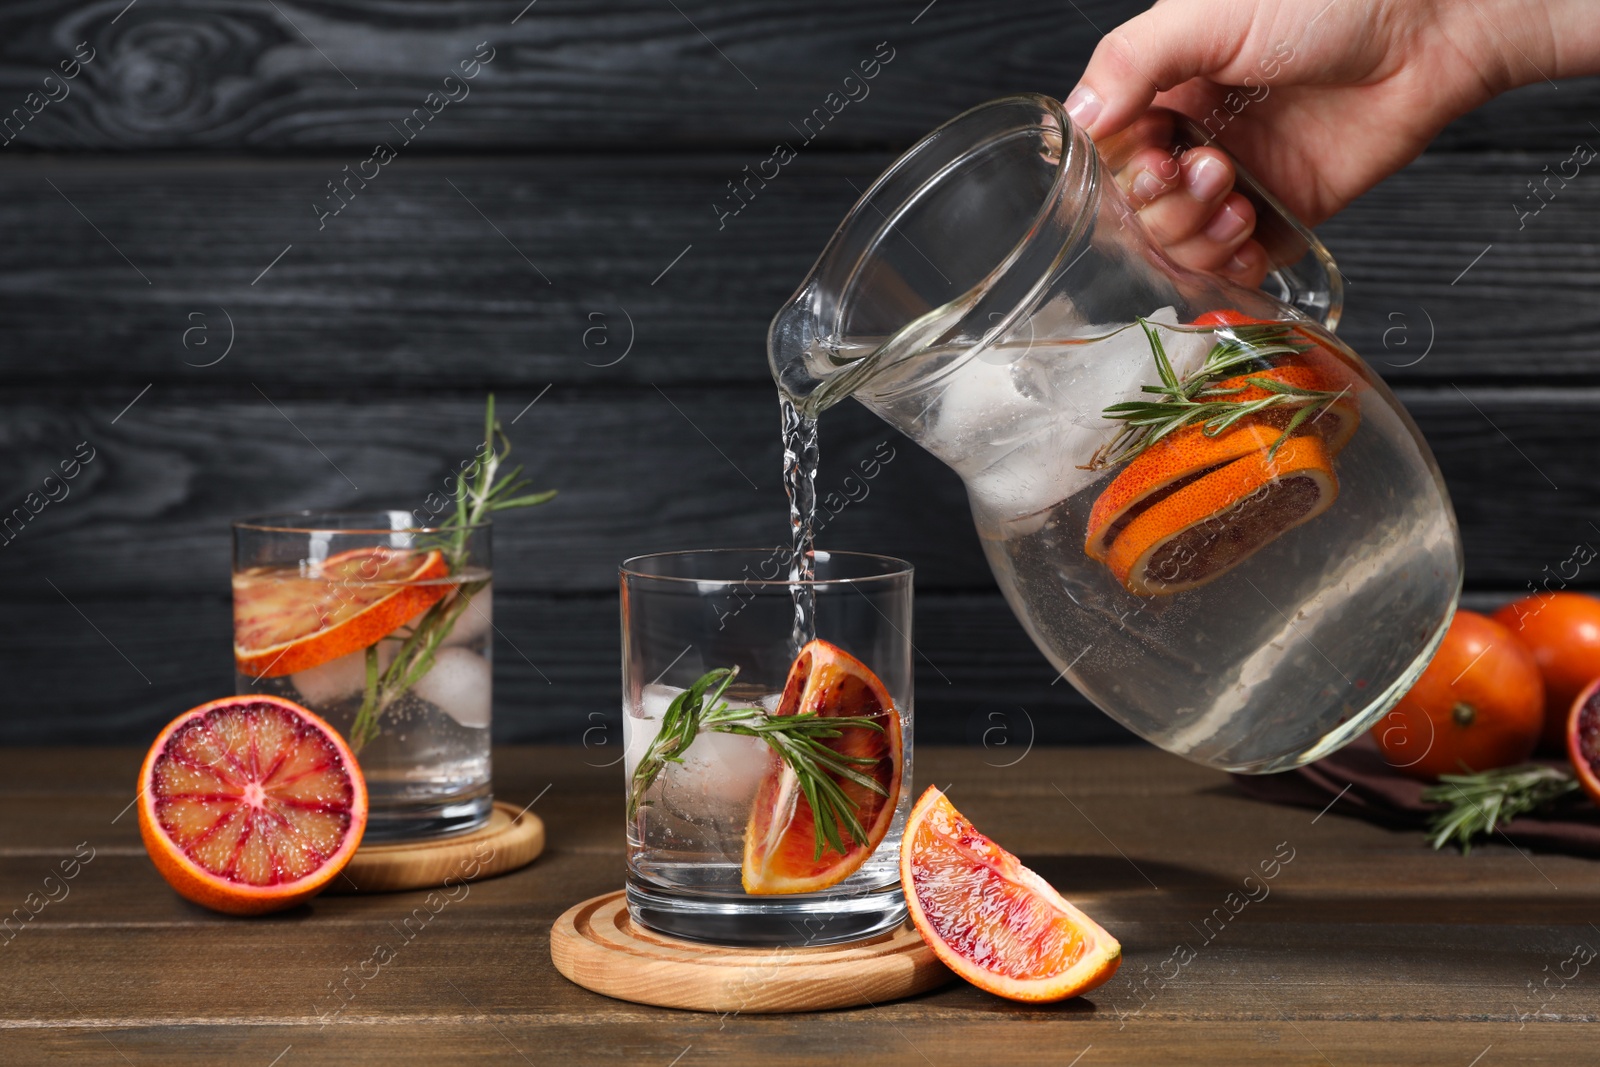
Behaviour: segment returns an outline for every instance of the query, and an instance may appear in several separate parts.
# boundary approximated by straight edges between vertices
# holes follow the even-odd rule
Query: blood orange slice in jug
[[[1319,435],[1332,455],[1341,451],[1355,433],[1360,423],[1358,393],[1369,386],[1350,366],[1302,331],[1295,329],[1292,334],[1301,350],[1289,355],[1277,357],[1272,367],[1244,372],[1209,385],[1205,397],[1221,396],[1233,403],[1247,403],[1267,399],[1274,391],[1260,383],[1267,382],[1308,393],[1335,394],[1312,418],[1300,424],[1300,431]],[[1205,313],[1194,320],[1194,325],[1222,327],[1253,326],[1283,327],[1288,324],[1252,318],[1231,309]],[[1271,407],[1255,416],[1267,425],[1284,428],[1298,410],[1292,405]],[[1307,396],[1306,403],[1321,403]]]
[[[1147,508],[1123,528],[1108,550],[1105,562],[1126,589],[1141,596],[1168,595],[1197,587],[1220,576],[1284,533],[1316,517],[1333,504],[1339,489],[1329,455],[1319,436],[1293,436],[1279,444],[1275,455],[1269,450],[1253,452],[1208,473]]]
[[[1204,474],[1252,452],[1269,450],[1281,433],[1252,419],[1218,435],[1208,434],[1201,425],[1189,425],[1154,444],[1132,459],[1097,497],[1090,513],[1085,549],[1090,558],[1104,560],[1112,542],[1136,516]]]

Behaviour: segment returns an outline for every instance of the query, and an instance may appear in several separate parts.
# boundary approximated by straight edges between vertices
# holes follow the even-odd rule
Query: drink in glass
[[[233,575],[236,691],[285,696],[317,713],[343,734],[356,754],[370,792],[367,840],[397,840],[465,830],[484,824],[491,809],[490,760],[492,597],[489,523],[446,529],[417,527],[409,512],[290,513],[235,522]]]
[[[675,936],[722,943],[820,945],[870,936],[898,925],[905,913],[898,872],[899,840],[910,801],[912,756],[911,567],[899,560],[863,554],[816,552],[802,590],[788,578],[788,550],[713,550],[635,557],[622,565],[623,703],[626,748],[628,903],[635,921]],[[812,631],[797,631],[796,607],[803,594]]]

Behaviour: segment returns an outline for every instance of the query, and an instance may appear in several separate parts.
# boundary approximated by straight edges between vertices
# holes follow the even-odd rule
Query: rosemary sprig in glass
[[[452,575],[460,574],[468,562],[468,542],[473,530],[494,512],[543,504],[557,494],[554,490],[531,493],[523,492],[531,482],[522,477],[522,465],[502,469],[513,448],[497,417],[492,393],[486,403],[483,442],[475,457],[471,476],[457,477],[453,518],[435,534],[420,540],[419,549],[441,551]],[[433,668],[436,653],[476,594],[489,584],[487,580],[461,582],[448,594],[433,604],[406,637],[387,668],[380,668],[378,642],[366,648],[363,699],[350,728],[348,740],[355,753],[378,736],[382,714]]]
[[[1122,424],[1117,433],[1080,469],[1098,470],[1132,458],[1181,427],[1200,423],[1208,436],[1215,436],[1247,416],[1275,407],[1297,408],[1267,455],[1270,462],[1281,445],[1301,426],[1331,405],[1344,391],[1307,390],[1264,376],[1247,376],[1246,385],[1225,389],[1215,385],[1219,380],[1237,376],[1243,368],[1280,356],[1296,354],[1312,347],[1293,326],[1274,324],[1228,326],[1197,369],[1181,378],[1172,366],[1155,325],[1140,317],[1137,321],[1150,345],[1160,384],[1143,386],[1142,392],[1154,394],[1161,399],[1126,401],[1107,406],[1101,414]],[[1267,391],[1267,396],[1245,401],[1227,399],[1245,391],[1250,385]]]
[[[1530,764],[1479,773],[1441,775],[1438,784],[1428,787],[1421,796],[1424,801],[1445,806],[1430,819],[1428,828],[1432,847],[1437,850],[1453,840],[1465,855],[1476,839],[1490,835],[1519,815],[1545,807],[1580,788],[1574,776],[1566,769]]]
[[[738,667],[711,670],[673,700],[663,715],[658,733],[639,762],[630,780],[627,813],[631,821],[646,802],[645,795],[669,762],[680,763],[701,729],[761,738],[789,768],[812,810],[815,829],[814,858],[820,859],[826,845],[842,855],[846,852],[845,835],[858,845],[867,843],[867,835],[852,801],[841,788],[838,779],[848,780],[881,796],[888,796],[883,786],[857,769],[876,762],[874,757],[850,756],[834,751],[824,743],[852,726],[881,731],[884,727],[869,716],[820,716],[812,712],[775,716],[759,708],[731,706],[721,699],[738,674]]]

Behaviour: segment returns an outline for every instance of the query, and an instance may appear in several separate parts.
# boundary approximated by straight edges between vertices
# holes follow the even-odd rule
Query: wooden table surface
[[[1052,1006],[1015,1005],[960,983],[903,1003],[809,1015],[721,1017],[613,1002],[567,983],[548,961],[548,927],[569,904],[620,885],[624,863],[619,771],[580,748],[509,748],[496,752],[497,795],[536,810],[548,825],[549,849],[531,868],[481,884],[429,915],[423,893],[324,897],[284,915],[247,921],[210,914],[175,897],[146,860],[129,802],[140,753],[130,749],[11,749],[0,754],[0,906],[18,916],[0,939],[0,1063],[34,1063],[55,1057],[110,1063],[277,1065],[423,1062],[696,1064],[705,1063],[1109,1063],[1563,1065],[1594,1062],[1600,964],[1579,965],[1600,942],[1600,863],[1489,846],[1465,857],[1428,851],[1417,833],[1387,831],[1341,815],[1269,806],[1241,797],[1223,776],[1150,749],[1034,749],[1011,767],[983,749],[921,749],[916,779],[948,786],[962,811],[1115,933],[1126,951],[1119,976],[1087,997]],[[332,990],[354,973],[354,997],[345,1004]],[[60,863],[77,853],[76,878],[59,881]]]

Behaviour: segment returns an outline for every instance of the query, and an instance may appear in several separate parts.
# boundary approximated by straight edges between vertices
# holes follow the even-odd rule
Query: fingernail
[[[1090,87],[1079,85],[1069,96],[1065,102],[1065,108],[1069,117],[1077,126],[1086,131],[1090,129],[1103,110],[1103,101]]]
[[[1225,271],[1232,274],[1239,275],[1246,275],[1250,270],[1250,265],[1236,253],[1230,260],[1226,266]]]
[[[1132,192],[1136,200],[1140,201],[1140,206],[1147,204],[1164,194],[1167,190],[1167,185],[1158,176],[1148,169],[1143,169],[1137,175],[1132,184]]]
[[[1229,185],[1227,167],[1220,160],[1208,156],[1203,158],[1187,169],[1185,177],[1186,183],[1191,194],[1197,200],[1208,202],[1220,196]]]
[[[1226,243],[1236,238],[1246,230],[1248,223],[1231,205],[1224,205],[1213,217],[1204,230],[1205,236],[1213,242]]]

